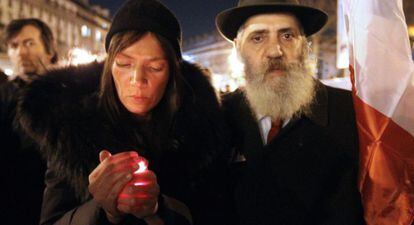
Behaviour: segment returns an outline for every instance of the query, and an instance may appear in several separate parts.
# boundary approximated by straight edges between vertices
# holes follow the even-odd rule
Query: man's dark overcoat
[[[236,190],[236,202],[241,224],[260,225],[355,225],[364,224],[360,195],[357,188],[358,160],[358,141],[352,99],[350,92],[325,86],[318,82],[316,96],[309,111],[293,118],[289,122],[269,144],[263,145],[257,122],[242,91],[239,90],[223,98],[223,107],[233,133],[232,142],[238,155],[237,172],[239,179]],[[245,157],[246,161],[241,160],[240,154]]]
[[[42,159],[38,151],[37,145],[25,135],[18,125],[16,115],[16,106],[20,93],[27,83],[17,76],[13,79],[0,84],[0,167],[1,175],[0,175],[2,194],[2,202],[0,209],[1,224],[6,225],[24,224],[27,225],[37,225],[39,222],[39,218],[43,192],[44,188],[44,174],[46,170],[46,164]]]

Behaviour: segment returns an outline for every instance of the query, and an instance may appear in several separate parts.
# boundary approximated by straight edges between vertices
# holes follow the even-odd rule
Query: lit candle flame
[[[135,174],[139,174],[145,172],[147,170],[147,166],[145,162],[143,161],[141,161],[137,164],[139,165],[139,169],[134,172]]]

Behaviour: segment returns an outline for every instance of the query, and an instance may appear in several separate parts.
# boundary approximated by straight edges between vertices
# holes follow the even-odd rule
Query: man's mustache
[[[275,70],[280,70],[285,71],[287,70],[287,66],[283,61],[283,59],[277,58],[273,59],[269,59],[266,63],[265,66],[266,70],[266,74],[267,73],[271,72]]]

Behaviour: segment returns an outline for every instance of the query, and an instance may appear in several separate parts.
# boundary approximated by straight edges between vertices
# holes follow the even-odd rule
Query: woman
[[[101,65],[92,65],[52,71],[31,84],[19,105],[20,122],[34,139],[39,143],[48,162],[48,166],[41,218],[41,224],[146,224],[211,224],[223,219],[226,202],[223,192],[225,184],[220,178],[225,168],[224,137],[218,103],[213,89],[199,68],[182,61],[180,47],[181,33],[178,21],[168,9],[156,0],[130,0],[125,3],[116,14],[106,39],[107,58],[100,78]]]

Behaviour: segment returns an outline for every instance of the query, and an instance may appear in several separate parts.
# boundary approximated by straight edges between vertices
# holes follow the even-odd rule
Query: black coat
[[[358,144],[356,126],[352,100],[350,92],[325,86],[319,83],[317,89],[317,94],[309,112],[292,119],[269,144],[263,145],[258,125],[241,91],[230,94],[223,99],[223,107],[228,121],[233,129],[233,143],[237,153],[245,156],[246,161],[238,163],[240,179],[237,183],[235,198],[241,224],[262,225],[359,225],[364,224],[360,195],[357,188],[358,160]]]
[[[0,71],[0,84],[1,84],[8,81],[8,77],[1,69]]]
[[[172,146],[167,146],[163,154],[155,157],[144,150],[150,146],[145,141],[133,146],[121,137],[110,124],[107,117],[98,106],[98,86],[102,65],[95,64],[52,71],[31,84],[20,104],[19,110],[21,124],[40,145],[49,163],[46,175],[46,186],[40,224],[102,224],[106,222],[102,209],[92,200],[87,188],[89,173],[98,165],[98,154],[103,148],[115,153],[133,149],[148,159],[150,169],[156,173],[162,194],[176,199],[184,203],[190,208],[195,224],[210,224],[225,217],[226,201],[223,192],[225,184],[219,181],[224,174],[226,155],[225,135],[217,98],[214,90],[200,69],[188,63],[182,63],[182,72],[187,83],[183,102],[176,116]],[[169,224],[185,224],[184,218],[163,206],[161,198],[160,214]],[[140,222],[131,216],[127,220],[136,224]]]
[[[1,173],[0,177],[2,190],[2,204],[0,204],[0,212],[1,224],[6,225],[19,224],[34,225],[39,223],[39,219],[42,197],[44,186],[44,174],[46,169],[46,165],[41,158],[37,147],[22,131],[16,122],[16,106],[19,95],[26,83],[18,77],[1,84],[0,89],[0,159],[0,169]]]

